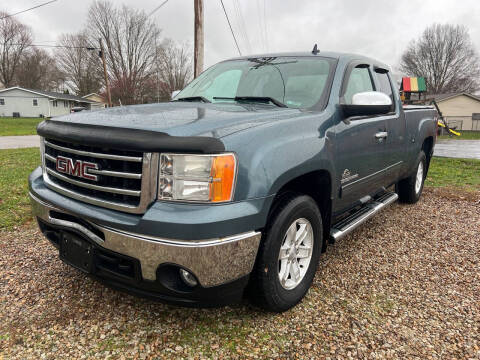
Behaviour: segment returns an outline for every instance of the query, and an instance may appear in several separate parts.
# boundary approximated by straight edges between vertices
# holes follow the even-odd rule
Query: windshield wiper
[[[175,101],[183,101],[192,102],[199,101],[207,103],[211,103],[211,101],[206,98],[202,96],[192,96],[190,97],[183,97],[178,99],[172,100]]]
[[[235,100],[235,98],[233,97],[213,97],[214,100]]]
[[[287,106],[281,102],[271,97],[251,96],[238,96],[236,97],[213,97],[214,100],[232,100],[242,102],[240,101],[247,102],[255,102],[266,103],[270,102],[279,107],[284,107],[286,108]]]
[[[296,63],[299,61],[297,60],[292,60],[275,63],[272,62],[278,58],[276,57],[268,57],[266,58],[251,58],[247,59],[250,61],[258,64],[253,66],[256,70],[257,69],[262,66],[267,65],[271,65],[273,66],[285,64]]]
[[[281,102],[271,97],[250,96],[238,96],[234,98],[237,101],[255,102],[259,102],[266,103],[270,102],[279,107],[284,107],[286,108],[287,106]]]

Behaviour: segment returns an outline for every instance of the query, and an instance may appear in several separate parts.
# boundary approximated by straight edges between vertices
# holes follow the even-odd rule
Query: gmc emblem
[[[98,165],[94,163],[89,162],[80,160],[73,160],[73,159],[61,156],[57,156],[56,161],[56,169],[58,172],[89,180],[98,181],[98,176],[88,172],[89,169],[98,169]]]

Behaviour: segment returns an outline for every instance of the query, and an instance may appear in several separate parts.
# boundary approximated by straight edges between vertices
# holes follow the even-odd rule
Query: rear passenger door
[[[374,79],[376,84],[377,90],[382,92],[391,97],[392,101],[391,113],[382,116],[386,123],[386,128],[387,136],[384,142],[384,146],[385,176],[386,186],[390,185],[397,181],[401,171],[406,148],[406,126],[405,119],[402,112],[400,112],[400,108],[399,98],[395,89],[390,75],[388,70],[380,67],[374,67]]]
[[[386,122],[384,116],[359,116],[340,119],[335,127],[336,159],[336,187],[339,191],[334,211],[339,212],[346,210],[379,191],[385,183],[385,146],[383,138],[379,138],[377,134],[386,132]],[[353,95],[357,93],[376,90],[372,72],[372,64],[353,62],[346,69],[339,99],[347,104],[351,103]]]

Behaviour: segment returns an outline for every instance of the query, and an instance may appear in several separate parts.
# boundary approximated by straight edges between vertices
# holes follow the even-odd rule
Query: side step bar
[[[398,195],[393,192],[388,192],[373,201],[367,203],[363,206],[357,211],[339,222],[333,225],[330,234],[330,241],[333,242],[343,237],[355,229],[377,213],[385,207],[393,203],[398,199]]]

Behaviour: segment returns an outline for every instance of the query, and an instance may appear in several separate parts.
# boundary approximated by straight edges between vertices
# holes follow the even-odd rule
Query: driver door
[[[384,166],[384,158],[386,150],[386,142],[382,135],[386,130],[386,121],[384,116],[356,116],[347,118],[343,117],[335,127],[335,143],[336,175],[335,179],[338,198],[334,210],[335,214],[344,211],[359,204],[382,189],[385,181]],[[347,104],[351,103],[353,95],[360,92],[374,91],[375,87],[372,76],[372,64],[358,63],[353,63],[347,68],[344,78],[341,94],[341,100]]]

